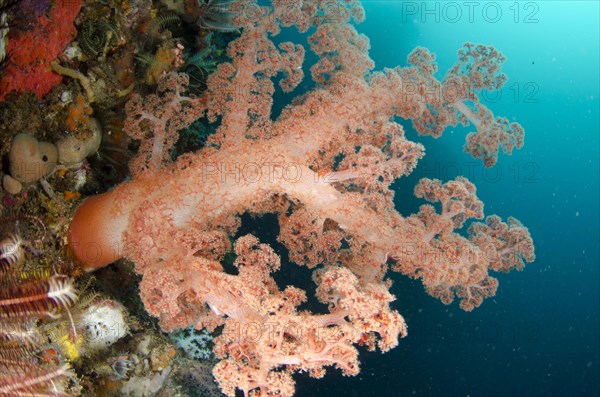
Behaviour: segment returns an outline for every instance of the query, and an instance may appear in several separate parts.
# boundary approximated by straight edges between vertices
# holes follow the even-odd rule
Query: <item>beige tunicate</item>
[[[2,179],[2,185],[4,189],[4,190],[13,195],[20,193],[22,189],[22,183],[13,178],[9,175],[4,175]]]
[[[87,139],[82,139],[71,136],[59,140],[56,144],[58,151],[58,159],[60,163],[68,166],[77,165],[87,157],[95,153],[99,148],[101,143],[102,135],[100,124],[96,119],[90,118],[88,123],[90,135]]]
[[[35,138],[27,134],[18,134],[13,140],[9,156],[9,167],[10,175],[16,180],[22,183],[30,183],[35,182],[48,175],[53,171],[57,163],[58,153],[56,146],[54,144],[46,142],[40,142]]]

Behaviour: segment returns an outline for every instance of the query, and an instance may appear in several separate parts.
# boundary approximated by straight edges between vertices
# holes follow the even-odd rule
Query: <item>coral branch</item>
[[[413,124],[419,133],[438,137],[447,126],[465,125],[469,122],[475,126],[476,132],[468,133],[465,151],[483,160],[486,167],[493,166],[497,160],[499,149],[510,155],[515,147],[520,149],[524,142],[524,130],[517,122],[509,123],[505,117],[494,117],[493,113],[480,102],[475,92],[484,89],[492,91],[500,89],[507,80],[506,74],[500,73],[500,66],[506,59],[494,47],[468,43],[458,52],[459,60],[447,73],[442,83],[433,76],[437,69],[434,55],[424,48],[417,48],[408,57],[410,67],[402,71],[403,76],[408,82],[407,92],[411,95],[424,97],[420,104],[420,116],[413,117]]]
[[[124,127],[125,132],[132,138],[141,140],[141,145],[138,156],[130,162],[130,168],[133,174],[137,174],[147,170],[156,171],[163,165],[171,162],[171,150],[178,138],[178,131],[185,128],[203,114],[204,108],[200,99],[184,96],[184,88],[188,82],[188,76],[171,74],[164,77],[160,80],[156,94],[146,96],[143,100],[139,94],[133,95],[126,105],[127,118]]]

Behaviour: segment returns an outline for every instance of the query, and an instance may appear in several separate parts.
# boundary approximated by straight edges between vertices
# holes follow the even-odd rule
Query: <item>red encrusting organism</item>
[[[18,92],[33,92],[41,98],[62,81],[62,77],[51,70],[51,63],[78,34],[73,23],[81,8],[82,0],[57,0],[48,13],[48,15],[39,15],[32,30],[10,32],[7,48],[7,53],[10,59],[0,81],[0,101],[4,100],[7,94],[13,91]]]

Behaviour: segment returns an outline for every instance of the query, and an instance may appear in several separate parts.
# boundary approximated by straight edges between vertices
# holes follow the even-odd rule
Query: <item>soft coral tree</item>
[[[493,86],[500,58],[491,47],[478,47],[475,67],[471,56],[462,56],[443,82],[436,80],[434,56],[422,48],[409,55],[409,66],[374,72],[367,51],[369,42],[348,23],[352,17],[363,18],[356,1],[274,2],[271,8],[248,2],[234,3],[237,13],[232,20],[243,32],[227,48],[232,61],[221,64],[208,80],[208,91],[200,98],[187,98],[172,107],[173,99],[185,97],[182,77],[170,76],[167,84],[177,88],[144,98],[136,97],[128,109],[130,131],[140,132],[134,122],[142,121],[140,137],[152,141],[142,147],[141,159],[159,159],[110,192],[88,198],[77,210],[69,232],[70,246],[89,271],[125,257],[134,261],[136,271],[142,274],[141,297],[147,310],[158,318],[162,329],[171,330],[191,325],[212,330],[223,325],[221,334],[215,340],[215,352],[221,361],[213,371],[224,392],[233,397],[236,388],[244,392],[288,396],[293,394],[292,372],[305,371],[315,377],[322,377],[326,366],[333,365],[349,376],[358,373],[356,344],[388,351],[407,333],[404,319],[389,305],[395,298],[389,292],[388,267],[422,281],[428,293],[448,304],[457,296],[463,309],[470,310],[496,292],[497,282],[489,271],[507,270],[534,259],[532,240],[527,230],[514,220],[505,225],[495,217],[471,225],[468,239],[459,231],[469,219],[483,219],[483,206],[472,183],[462,178],[446,182],[424,179],[414,193],[428,201],[417,214],[403,218],[395,208],[391,183],[413,171],[425,148],[407,138],[396,117],[412,120],[421,133],[439,135],[446,126],[467,121],[459,107],[484,109],[464,84],[475,81],[478,87]],[[236,271],[230,272],[221,264],[240,225],[241,213],[274,213],[280,221],[279,241],[289,248],[291,260],[312,269],[318,299],[329,308],[323,315],[298,309],[307,296],[288,279],[278,284],[273,277],[282,264],[273,250],[253,236],[243,236],[233,243]],[[293,25],[303,32],[312,24],[316,29],[309,42],[321,59],[312,71],[318,87],[297,97],[277,118],[271,118],[275,76],[283,76],[282,89],[289,90],[299,84],[304,51],[294,43],[274,44],[271,39],[281,27]],[[169,163],[166,156],[156,156],[154,140],[173,134],[168,120],[176,120],[177,129],[189,124],[200,114],[221,122],[205,147]],[[451,99],[430,94],[452,84],[462,89]],[[481,142],[487,147],[483,161],[492,158],[503,136],[491,134],[500,141]],[[322,16],[333,8],[336,22]],[[496,248],[498,256],[490,256],[487,247]]]

